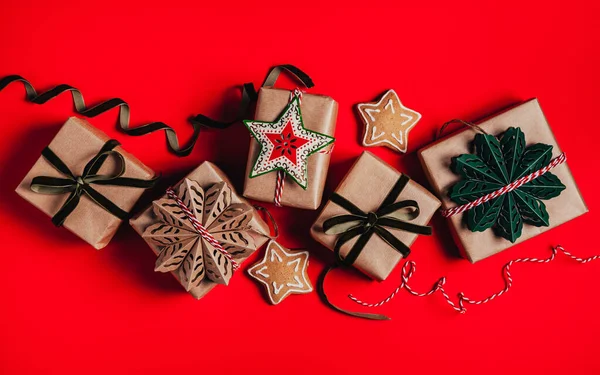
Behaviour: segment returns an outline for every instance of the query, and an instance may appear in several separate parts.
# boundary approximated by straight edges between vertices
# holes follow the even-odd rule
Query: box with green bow
[[[71,117],[61,128],[17,188],[16,192],[51,218],[52,223],[57,226],[62,226],[74,233],[97,249],[105,247],[114,235],[122,221],[129,219],[131,209],[146,189],[153,187],[156,180],[154,172],[139,161],[136,157],[122,149],[117,140],[112,140],[105,134],[82,119]]]
[[[431,235],[431,229],[427,224],[440,205],[440,201],[422,186],[369,152],[364,152],[357,160],[336,190],[311,228],[312,237],[334,252],[339,264],[355,267],[373,279],[380,281],[386,279],[401,259],[407,257],[415,240],[421,235]]]

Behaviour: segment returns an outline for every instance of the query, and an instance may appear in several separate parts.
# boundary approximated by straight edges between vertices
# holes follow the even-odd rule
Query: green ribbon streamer
[[[406,258],[410,253],[410,249],[385,228],[392,228],[423,235],[431,235],[432,231],[431,227],[409,223],[420,215],[420,210],[417,202],[413,200],[395,201],[411,178],[402,174],[378,209],[374,212],[364,212],[345,198],[335,193],[330,200],[348,211],[350,214],[332,217],[323,223],[323,229],[326,234],[340,234],[333,249],[337,259],[337,264],[324,270],[319,279],[317,286],[318,292],[325,304],[337,311],[352,316],[375,320],[390,320],[386,315],[353,312],[340,308],[329,301],[324,289],[325,278],[328,273],[339,265],[346,266],[351,266],[356,260],[373,235],[377,235],[395,250],[399,252]],[[345,257],[341,256],[340,251],[343,245],[357,236],[358,238],[352,248]]]
[[[70,193],[68,198],[52,219],[53,224],[58,227],[62,226],[67,217],[73,212],[79,203],[81,195],[85,194],[95,203],[121,220],[127,220],[131,214],[123,210],[93,188],[90,184],[130,187],[147,189],[155,186],[158,176],[150,180],[122,177],[126,170],[124,157],[113,148],[121,144],[113,138],[105,143],[99,152],[87,163],[81,176],[74,175],[64,162],[48,147],[42,151],[42,155],[49,164],[67,178],[63,178],[44,176],[38,176],[33,178],[30,186],[31,190],[37,193],[57,195]],[[106,160],[111,155],[116,157],[119,165],[117,173],[112,175],[103,175],[97,173]]]
[[[26,94],[26,100],[35,104],[43,104],[65,92],[70,92],[76,113],[85,117],[92,118],[101,114],[113,108],[118,107],[119,111],[118,121],[120,130],[125,133],[132,136],[141,136],[161,130],[164,130],[169,150],[177,156],[186,156],[190,154],[199,137],[202,123],[192,123],[193,129],[193,133],[190,139],[184,147],[180,146],[178,138],[174,129],[162,122],[153,122],[130,129],[130,108],[128,103],[119,98],[114,98],[110,99],[90,108],[86,106],[83,96],[80,90],[72,86],[65,84],[61,84],[45,92],[38,94],[32,84],[24,78],[18,75],[12,75],[0,79],[0,91],[13,82],[21,82],[25,88]]]
[[[118,106],[119,110],[118,124],[121,131],[130,136],[141,136],[162,130],[165,134],[169,151],[180,157],[189,156],[198,140],[202,127],[217,129],[224,129],[244,119],[251,104],[257,100],[257,93],[252,83],[246,83],[242,85],[242,96],[238,112],[233,121],[225,122],[212,119],[204,115],[200,114],[188,119],[193,127],[193,134],[185,145],[181,147],[177,134],[173,128],[162,122],[154,122],[130,128],[130,108],[128,103],[118,97],[110,99],[90,108],[86,106],[83,95],[77,88],[66,84],[61,84],[49,90],[39,94],[29,81],[18,75],[11,75],[0,79],[0,91],[14,82],[22,82],[26,92],[26,100],[35,104],[43,104],[65,92],[70,92],[76,113],[85,117],[92,118],[112,109]],[[293,75],[308,88],[315,86],[309,76],[293,65],[279,65],[271,68],[262,86],[273,86],[282,71],[286,71]]]

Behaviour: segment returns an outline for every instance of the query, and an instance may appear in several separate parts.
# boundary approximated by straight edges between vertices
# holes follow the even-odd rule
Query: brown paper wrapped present
[[[197,299],[201,298],[219,284],[227,284],[237,266],[269,239],[269,227],[260,217],[254,208],[237,195],[227,177],[220,169],[210,162],[204,162],[164,195],[130,222],[137,233],[141,235],[158,257],[155,270],[159,272],[171,272],[187,291]]]
[[[281,205],[307,209],[317,209],[321,202],[330,160],[330,153],[316,152],[308,157],[308,181],[306,189],[296,183],[290,178],[286,176],[286,181],[281,198]],[[338,107],[338,103],[328,96],[308,94],[303,94],[301,105],[302,116],[305,128],[329,136],[334,136]],[[268,202],[273,202],[276,189],[277,171],[250,178],[251,172],[260,151],[260,144],[252,137],[249,151],[243,195],[248,198]],[[271,87],[262,87],[259,91],[255,117],[257,121],[272,122],[279,118],[283,111],[290,102],[290,91]]]
[[[53,222],[58,226],[62,225],[97,249],[101,249],[107,245],[116,232],[123,219],[127,219],[128,213],[145,190],[153,185],[154,172],[143,164],[135,157],[122,149],[116,142],[84,120],[72,116],[62,127],[17,188],[15,192],[51,217]],[[89,168],[87,177],[85,167],[97,158],[95,165]],[[124,183],[121,178],[136,179]],[[103,150],[104,156],[99,155],[99,150]],[[137,186],[123,186],[132,183]],[[63,170],[59,172],[60,163]],[[54,160],[54,167],[50,161]]]
[[[567,164],[561,164],[545,175],[536,179],[531,183],[542,184],[546,181],[552,181],[557,190],[550,196],[542,196],[532,204],[539,218],[521,209],[517,200],[530,195],[519,192],[514,196],[503,198],[502,204],[518,205],[521,218],[517,215],[513,221],[515,233],[507,233],[502,227],[485,229],[492,223],[479,228],[468,220],[469,216],[473,217],[478,213],[466,211],[449,217],[452,233],[462,253],[472,262],[481,260],[544,232],[581,215],[588,211]],[[512,128],[510,136],[514,136],[517,130],[522,143],[521,154],[532,147],[547,151],[545,165],[550,159],[558,160],[562,152],[536,98],[526,102],[487,119],[479,124],[480,131],[473,128],[459,131],[424,148],[419,151],[420,160],[434,191],[442,199],[442,209],[448,210],[459,205],[450,199],[449,193],[454,194],[452,189],[461,181],[461,177],[451,169],[451,163],[459,157],[472,153],[472,145],[477,139],[484,140],[486,136],[481,131],[500,139],[500,154],[505,153],[504,145],[508,130]],[[509,160],[504,160],[505,167],[497,168],[493,173],[506,175],[511,173]],[[496,221],[501,219],[506,222],[509,218],[501,212]],[[506,181],[515,180],[511,174]],[[530,172],[543,166],[536,165]],[[494,226],[500,225],[494,221]]]
[[[311,228],[312,237],[329,249],[338,251],[342,263],[351,264],[373,279],[380,281],[385,280],[400,260],[409,253],[409,249],[419,234],[431,234],[430,228],[425,226],[439,207],[440,201],[420,185],[399,172],[383,161],[369,152],[363,152],[338,187]],[[364,232],[370,228],[375,229],[365,237]],[[367,240],[361,246],[360,242]]]

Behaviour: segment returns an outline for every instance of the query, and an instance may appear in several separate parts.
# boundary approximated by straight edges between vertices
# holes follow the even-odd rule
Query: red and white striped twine
[[[183,211],[190,222],[195,229],[201,236],[205,240],[210,243],[213,247],[223,254],[224,256],[228,258],[232,265],[234,271],[238,269],[239,265],[227,251],[223,247],[201,223],[194,214],[178,196],[172,188],[168,188],[166,192],[168,197],[176,202],[179,208]]]
[[[281,202],[282,195],[285,182],[285,173],[282,169],[277,171],[277,176],[275,189],[274,202],[275,206],[280,207],[282,207]]]
[[[514,190],[527,183],[539,177],[567,160],[566,154],[563,153],[554,159],[546,166],[528,175],[518,179],[503,187],[491,193],[485,195],[473,201],[466,204],[441,211],[442,215],[447,218],[471,209],[497,197]]]
[[[277,172],[276,187],[275,185],[274,203],[276,207],[282,207],[281,201],[285,182],[285,172],[282,170],[278,170]],[[321,150],[320,153],[325,154],[331,154],[333,150],[334,146],[333,144],[331,147],[326,150]]]
[[[274,199],[274,203],[276,207],[282,207],[281,201],[285,182],[285,172],[282,170],[278,170],[277,173],[276,183],[275,190]],[[290,92],[290,96],[289,101],[291,102],[297,96],[300,104],[301,104],[302,98],[302,91],[297,88]]]
[[[443,287],[447,281],[445,277],[440,278],[428,292],[424,293],[415,292],[408,284],[409,279],[412,277],[416,270],[416,263],[413,261],[406,262],[402,268],[401,283],[388,297],[381,301],[376,303],[365,303],[351,294],[347,296],[353,301],[365,307],[378,307],[392,300],[400,290],[405,289],[413,296],[423,297],[431,295],[437,291],[441,293],[445,300],[454,310],[463,314],[467,311],[465,304],[479,305],[487,303],[508,292],[514,282],[510,270],[512,265],[516,263],[548,263],[554,260],[559,251],[579,263],[583,264],[600,259],[600,254],[586,258],[581,258],[572,254],[559,245],[552,249],[552,254],[547,259],[529,258],[523,258],[512,260],[503,267],[502,271],[505,287],[498,292],[494,293],[483,299],[477,300],[466,297],[463,292],[458,293],[458,298],[457,303],[453,302]]]
[[[274,198],[274,203],[276,207],[282,207],[281,201],[285,182],[285,172],[282,170],[278,170],[277,175]],[[290,101],[294,99],[294,97],[298,97],[299,101],[299,104],[301,104],[303,92],[297,88],[290,93]],[[334,148],[334,144],[332,144],[331,147],[319,151],[319,153],[324,154],[331,154]]]
[[[333,152],[335,145],[335,143],[332,143],[331,146],[325,149],[320,150],[319,153],[327,155],[327,154],[331,154]]]

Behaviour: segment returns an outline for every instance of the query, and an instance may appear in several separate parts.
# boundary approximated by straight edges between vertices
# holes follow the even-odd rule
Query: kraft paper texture
[[[320,206],[330,160],[330,155],[317,152],[308,157],[308,185],[306,191],[286,175],[281,203],[285,206],[315,210]],[[337,102],[327,96],[308,94],[303,94],[302,98],[301,111],[305,128],[334,137],[338,107]],[[277,173],[275,172],[252,178],[248,177],[260,151],[260,146],[255,139],[251,138],[243,193],[244,197],[266,202],[273,203]],[[259,91],[255,117],[257,121],[273,122],[277,119],[289,102],[290,96],[290,91],[268,87],[263,87]]]
[[[50,149],[64,162],[75,175],[81,175],[86,164],[97,154],[109,137],[82,119],[71,116],[61,128],[49,145]],[[65,221],[63,226],[90,244],[97,249],[101,249],[107,245],[116,232],[121,220],[99,206],[83,194],[78,205]],[[16,193],[51,217],[59,210],[70,194],[54,195],[35,193],[29,188],[32,180],[35,176],[65,177],[41,156],[16,189]],[[102,185],[92,185],[96,190],[125,211],[130,211],[145,190],[140,188]],[[154,172],[143,164],[135,157],[118,146],[115,150],[122,154],[125,160],[126,170],[123,177],[128,177],[142,179],[150,179],[155,176]],[[116,172],[117,163],[113,157],[109,157],[99,171],[100,174],[112,173]]]

